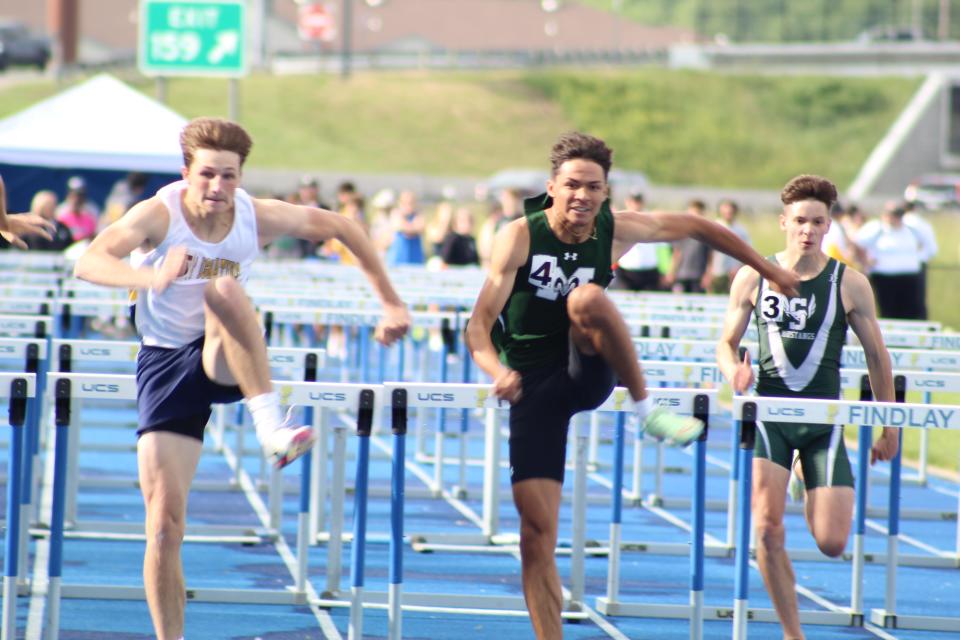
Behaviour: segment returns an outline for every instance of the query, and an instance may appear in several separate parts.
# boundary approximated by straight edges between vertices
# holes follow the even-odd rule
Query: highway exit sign
[[[154,76],[241,76],[246,73],[245,36],[245,0],[141,0],[138,58],[138,64],[142,74]]]

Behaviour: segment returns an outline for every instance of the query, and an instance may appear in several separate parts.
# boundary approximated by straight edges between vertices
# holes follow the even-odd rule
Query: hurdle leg
[[[402,595],[402,579],[403,569],[402,562],[404,541],[403,536],[404,477],[405,440],[407,415],[406,390],[402,389],[394,389],[392,393],[392,418],[393,444],[391,494],[391,534],[389,547],[390,557],[388,599],[388,639],[393,640],[401,639],[402,617],[401,601]]]
[[[591,468],[595,469],[599,468],[599,430],[600,432],[599,417],[597,412],[592,412],[590,419],[589,444],[587,456],[587,463]]]
[[[23,420],[22,407],[19,419],[15,418],[15,405],[25,403],[23,398],[16,399],[13,391],[16,386],[22,387],[22,393],[26,394],[26,379],[16,379],[11,382],[10,404],[9,408],[11,433],[8,453],[5,542],[2,621],[0,623],[0,639],[5,640],[16,640],[16,616],[18,567],[20,555],[19,546],[25,543],[20,537],[21,500],[24,446]]]
[[[317,544],[321,532],[325,529],[327,485],[326,487],[327,443],[328,431],[326,415],[327,409],[322,406],[313,411],[313,419],[312,424],[318,435],[317,442],[309,454],[313,459],[311,466],[311,486],[316,488],[310,504],[310,536],[311,544]]]
[[[736,533],[737,507],[739,492],[740,460],[738,450],[740,437],[739,424],[739,420],[733,420],[731,430],[731,469],[728,493],[727,525],[726,546],[731,549],[735,547]]]
[[[363,636],[363,605],[364,575],[368,489],[370,437],[375,414],[380,417],[373,390],[361,390],[357,424],[358,445],[355,484],[353,530],[353,538],[351,550],[351,597],[348,640],[360,640]]]
[[[67,489],[65,507],[65,521],[72,524],[77,522],[77,496],[79,481],[79,466],[78,462],[80,422],[78,418],[82,410],[82,400],[74,399],[71,414],[72,425],[68,432],[69,442],[68,448],[69,454],[67,461]]]
[[[71,417],[75,400],[71,400],[71,381],[62,379],[57,381],[55,391],[55,417],[54,466],[48,564],[48,584],[45,611],[44,640],[55,640],[59,637],[62,576],[62,556],[68,459],[69,435],[67,431],[71,423]]]
[[[572,533],[570,569],[570,603],[572,608],[583,602],[585,589],[584,560],[586,513],[587,463],[588,434],[584,425],[585,417],[582,413],[573,417],[573,425],[575,436],[574,456],[575,470],[572,509]]]
[[[437,498],[441,497],[443,490],[444,442],[445,409],[440,408],[436,409],[438,415],[438,421],[437,428],[434,433],[434,451],[433,484],[432,491],[433,497]]]
[[[643,495],[643,480],[642,476],[643,472],[643,437],[638,424],[638,429],[635,433],[633,445],[632,484],[631,500],[636,504],[642,503]]]
[[[733,640],[744,640],[747,636],[748,591],[749,583],[749,547],[751,524],[750,502],[751,494],[753,449],[755,436],[756,404],[746,403],[743,408],[739,449],[741,472],[738,501],[737,540],[735,559],[735,589],[733,635]]]
[[[690,568],[690,603],[691,607],[690,640],[701,640],[703,636],[705,531],[706,454],[708,430],[709,405],[708,396],[698,395],[694,401],[694,415],[704,422],[705,428],[694,444],[693,461],[693,494],[691,502],[691,545]]]
[[[338,425],[334,430],[333,480],[331,495],[331,513],[327,551],[328,555],[327,568],[327,592],[332,595],[340,593],[340,585],[342,565],[342,539],[344,515],[346,440],[346,429]]]
[[[624,448],[626,414],[620,411],[616,418],[616,428],[615,432],[612,489],[612,506],[608,560],[607,585],[606,599],[610,603],[617,602],[619,593],[621,542],[623,487]]]
[[[649,497],[651,505],[656,506],[662,505],[663,489],[664,461],[664,443],[661,441],[657,441],[656,446],[654,490]]]
[[[310,537],[310,525],[309,510],[312,502],[310,498],[311,486],[311,477],[312,455],[303,455],[300,467],[300,489],[296,547],[297,551],[295,581],[295,591],[299,594],[306,594],[307,579],[308,549],[311,540],[316,540]],[[313,407],[308,407],[306,411],[309,415],[309,421],[312,421]]]
[[[500,443],[499,422],[497,411],[493,409],[487,409],[485,419],[485,443],[483,495],[483,534],[487,539],[491,539],[498,534],[499,520],[499,509]]]
[[[869,458],[872,442],[872,428],[868,426],[860,426],[858,437],[858,460],[856,486],[853,551],[851,586],[851,614],[856,615],[863,614],[863,585],[865,538],[866,528],[865,524],[868,499],[867,477],[869,473]]]

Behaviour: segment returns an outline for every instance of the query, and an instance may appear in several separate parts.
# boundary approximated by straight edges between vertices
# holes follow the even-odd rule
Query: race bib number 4
[[[560,296],[566,296],[575,288],[580,285],[591,281],[596,269],[587,267],[578,267],[569,277],[558,264],[556,256],[536,254],[532,257],[530,274],[527,281],[537,288],[536,296],[550,300],[555,300]]]

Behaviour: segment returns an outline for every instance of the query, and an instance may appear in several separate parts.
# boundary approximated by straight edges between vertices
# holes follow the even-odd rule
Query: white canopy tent
[[[167,107],[145,96],[110,75],[102,74],[0,121],[0,163],[57,168],[177,173],[182,163],[178,137],[187,120]]]
[[[101,203],[115,181],[128,172],[142,172],[149,175],[148,190],[177,179],[182,162],[178,136],[187,121],[174,111],[137,91],[110,75],[101,74],[0,121],[0,173],[7,185],[8,205],[12,211],[26,210],[35,191],[49,188],[63,196],[68,176],[78,174],[86,178],[88,197]]]

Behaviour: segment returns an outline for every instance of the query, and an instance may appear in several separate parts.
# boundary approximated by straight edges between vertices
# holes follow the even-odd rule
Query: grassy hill
[[[438,175],[485,175],[510,166],[543,166],[552,141],[560,133],[575,127],[605,137],[615,149],[617,166],[646,172],[656,182],[667,184],[701,184],[728,187],[778,188],[791,176],[804,170],[823,173],[846,185],[915,90],[919,81],[897,78],[843,79],[743,76],[643,69],[635,70],[603,70],[451,72],[375,72],[359,74],[347,82],[325,75],[271,77],[257,74],[241,80],[240,118],[255,138],[251,167],[378,172],[408,172]],[[169,81],[168,104],[186,117],[227,114],[227,81],[206,79],[178,79]],[[0,91],[0,118],[58,91],[52,82],[18,85]],[[134,78],[133,85],[152,96],[152,82]]]

